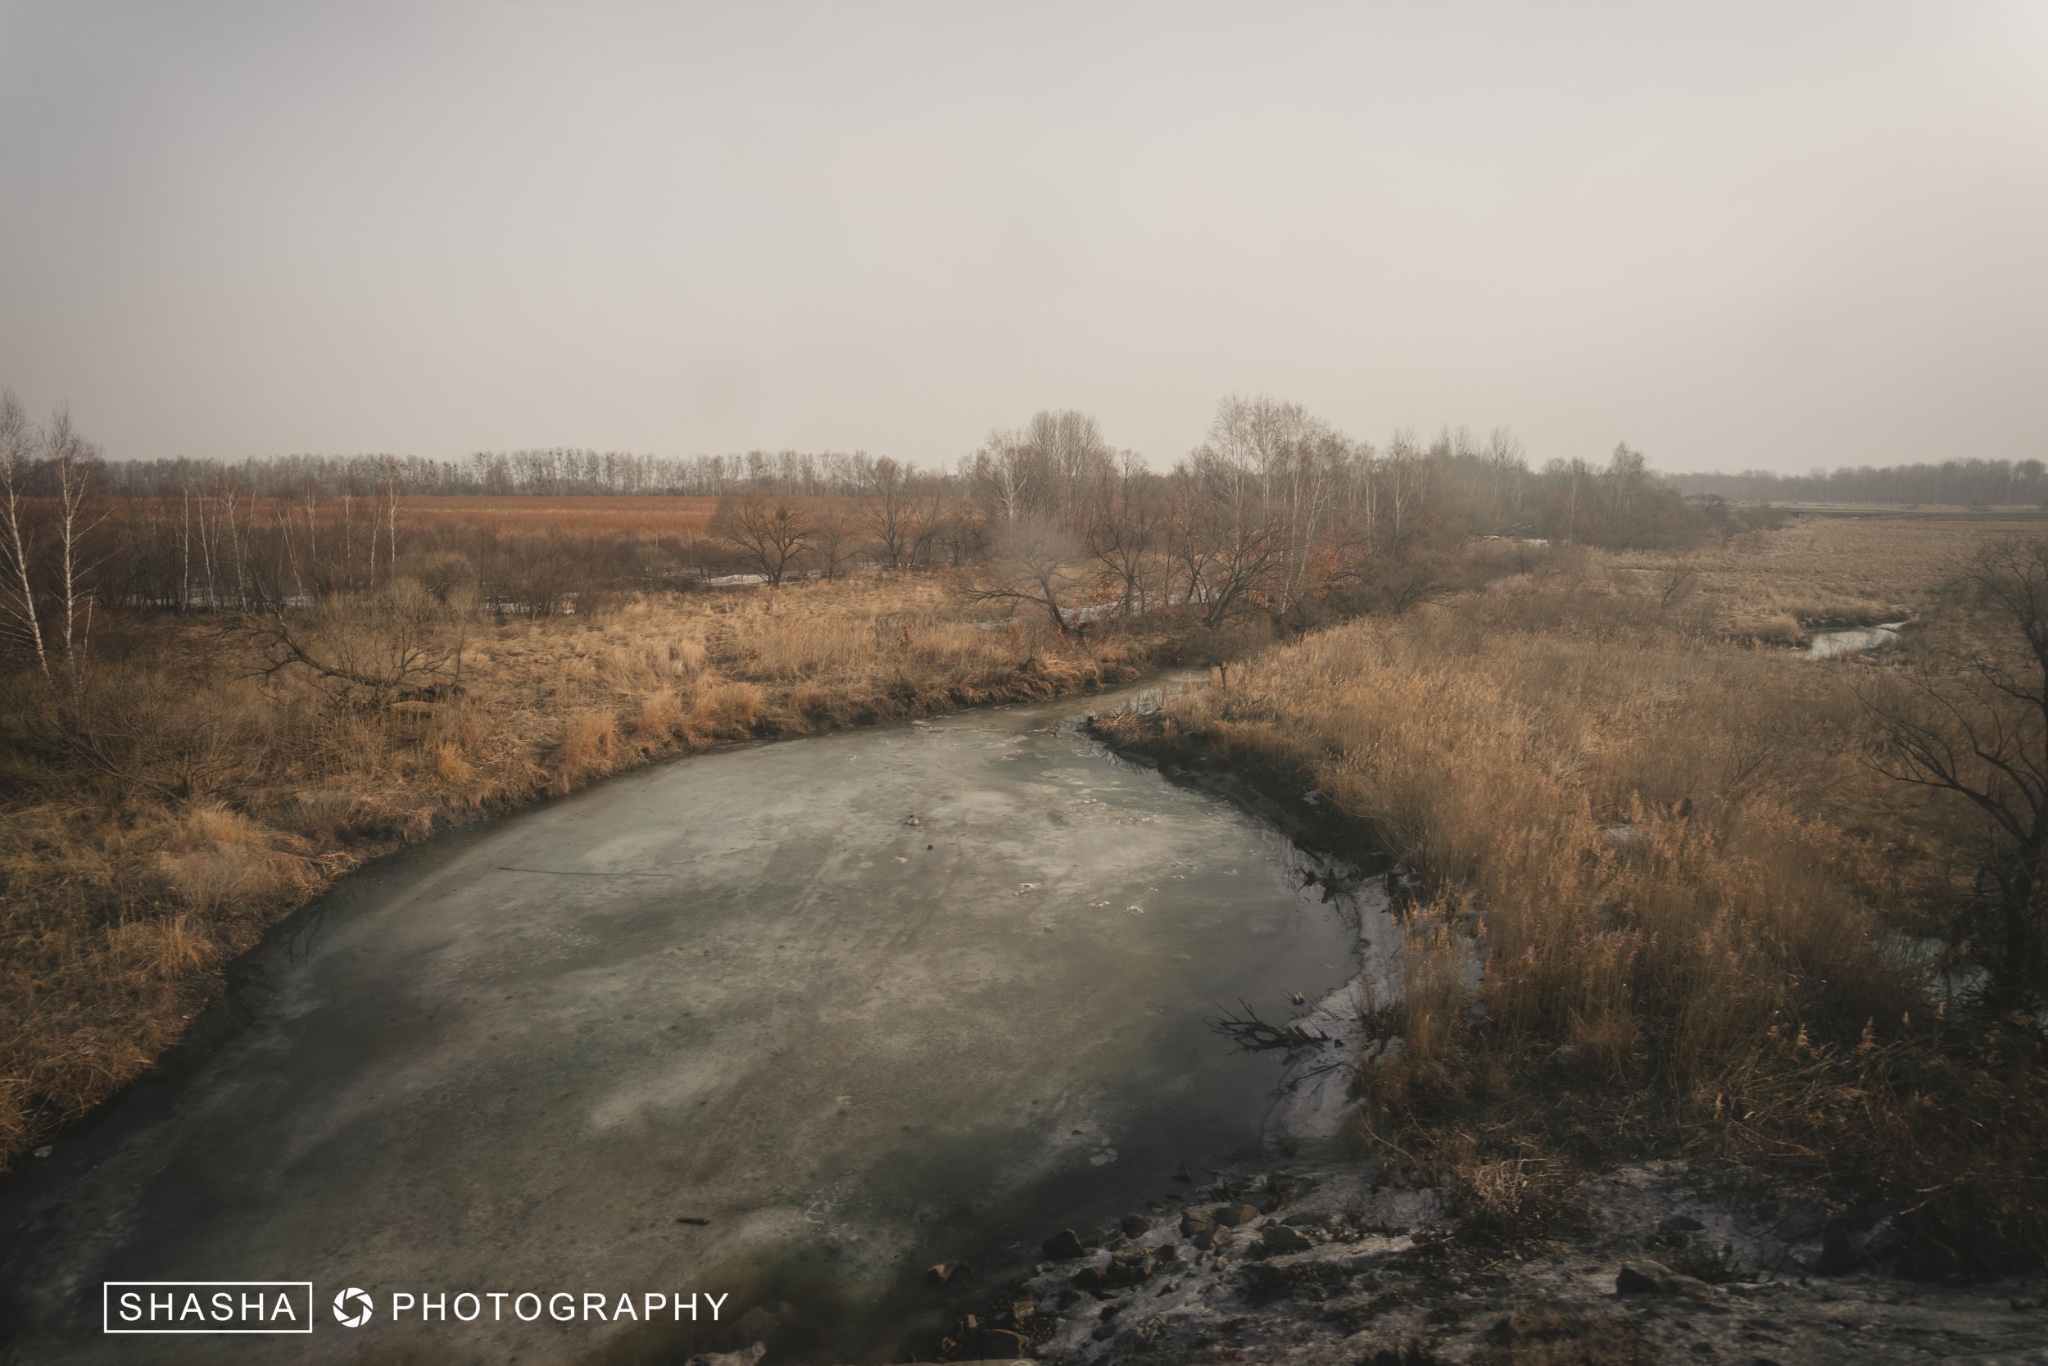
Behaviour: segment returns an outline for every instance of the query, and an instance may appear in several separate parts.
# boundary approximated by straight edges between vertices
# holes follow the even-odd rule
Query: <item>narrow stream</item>
[[[1876,649],[1897,642],[1907,622],[1899,621],[1866,627],[1819,630],[1813,632],[1804,653],[1807,657],[1824,658]]]
[[[1355,936],[1338,911],[1301,892],[1286,842],[1225,803],[1109,757],[1072,724],[1103,698],[958,715],[908,727],[767,744],[671,762],[414,851],[367,870],[276,934],[234,1003],[248,1023],[177,1076],[132,1095],[0,1190],[0,1358],[9,1361],[664,1361],[762,1338],[778,1363],[892,1360],[1035,1257],[1039,1240],[1185,1189],[1172,1174],[1257,1147],[1280,1062],[1231,1050],[1204,1022],[1240,1000],[1284,1018],[1293,992],[1315,1001],[1352,972]],[[101,1283],[107,1280],[311,1280],[316,1330],[298,1337],[103,1337]],[[605,1319],[495,1321],[392,1321],[392,1295],[470,1292],[730,1294],[717,1326]],[[347,1286],[366,1289],[377,1312],[361,1329],[339,1326],[328,1304]],[[932,1289],[923,1269],[948,1258],[977,1268],[961,1299]]]

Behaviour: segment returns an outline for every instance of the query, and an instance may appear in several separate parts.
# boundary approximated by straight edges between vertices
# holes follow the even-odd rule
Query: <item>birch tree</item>
[[[47,677],[50,669],[31,577],[31,533],[25,526],[24,486],[29,476],[37,435],[16,395],[9,392],[0,395],[0,520],[0,607],[9,631],[28,645],[41,672]]]

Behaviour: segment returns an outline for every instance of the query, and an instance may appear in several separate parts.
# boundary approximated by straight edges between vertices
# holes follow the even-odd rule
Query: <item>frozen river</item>
[[[362,873],[276,934],[234,1002],[248,1024],[169,1078],[120,1102],[0,1190],[0,1358],[9,1361],[664,1361],[761,1337],[781,1362],[870,1360],[963,1308],[924,1282],[928,1264],[964,1258],[983,1297],[1060,1226],[1100,1219],[1177,1189],[1171,1174],[1255,1146],[1280,1066],[1274,1057],[1235,1053],[1204,1022],[1242,998],[1271,1018],[1336,986],[1350,971],[1353,935],[1317,898],[1296,893],[1286,844],[1224,802],[1112,760],[1076,730],[1071,702],[958,715],[915,726],[767,744],[667,763],[399,856]],[[103,1337],[101,1283],[107,1280],[310,1280],[317,1327],[309,1336]],[[519,1321],[504,1298],[469,1322],[392,1315],[393,1296],[576,1294],[576,1319]],[[704,1323],[648,1322],[647,1294],[698,1293]],[[362,1287],[375,1313],[360,1329],[336,1323],[333,1296]],[[728,1295],[714,1330],[708,1296]]]

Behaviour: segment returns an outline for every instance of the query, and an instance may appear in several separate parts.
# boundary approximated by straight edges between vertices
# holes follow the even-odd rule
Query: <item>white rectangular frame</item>
[[[192,1335],[219,1334],[310,1334],[314,1328],[313,1282],[297,1281],[201,1281],[160,1280],[156,1281],[103,1281],[103,1334]],[[207,1287],[303,1287],[306,1292],[306,1325],[302,1328],[246,1328],[242,1327],[176,1328],[111,1328],[111,1292],[113,1288],[146,1287],[152,1286]]]

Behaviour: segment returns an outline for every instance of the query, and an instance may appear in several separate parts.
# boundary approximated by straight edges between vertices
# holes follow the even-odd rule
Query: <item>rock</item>
[[[1153,1268],[1152,1258],[1145,1249],[1133,1248],[1114,1254],[1105,1265],[1086,1267],[1072,1278],[1072,1284],[1077,1288],[1099,1296],[1111,1291],[1142,1283],[1151,1275]]]
[[[1211,1224],[1195,1235],[1192,1240],[1198,1248],[1205,1250],[1218,1250],[1228,1246],[1234,1241],[1234,1235],[1229,1227]]]
[[[1131,1213],[1123,1217],[1118,1226],[1126,1237],[1136,1238],[1149,1231],[1155,1223],[1150,1217],[1137,1213]]]
[[[1076,1233],[1069,1229],[1058,1232],[1043,1243],[1042,1252],[1047,1259],[1055,1261],[1068,1261],[1087,1256],[1087,1250]]]
[[[1182,1236],[1192,1239],[1215,1227],[1216,1222],[1209,1211],[1197,1208],[1191,1208],[1184,1213],[1180,1222],[1180,1229]]]
[[[1210,1211],[1212,1219],[1216,1224],[1227,1227],[1234,1227],[1247,1223],[1259,1216],[1260,1210],[1247,1203],[1229,1203],[1216,1206]]]
[[[1669,1295],[1704,1288],[1704,1283],[1693,1277],[1675,1272],[1661,1263],[1649,1259],[1623,1264],[1616,1277],[1616,1292],[1620,1295]]]
[[[1175,1181],[1185,1184],[1192,1184],[1194,1178],[1184,1161],[1178,1163],[1172,1177]]]
[[[1266,1257],[1305,1251],[1314,1246],[1310,1239],[1296,1229],[1283,1224],[1270,1226],[1263,1230],[1256,1255]]]
[[[1241,1281],[1247,1301],[1256,1305],[1290,1297],[1295,1287],[1282,1269],[1255,1261],[1244,1268]]]
[[[934,1286],[943,1289],[956,1288],[964,1283],[972,1274],[972,1268],[964,1262],[952,1261],[944,1261],[929,1267],[926,1273],[927,1281]]]

